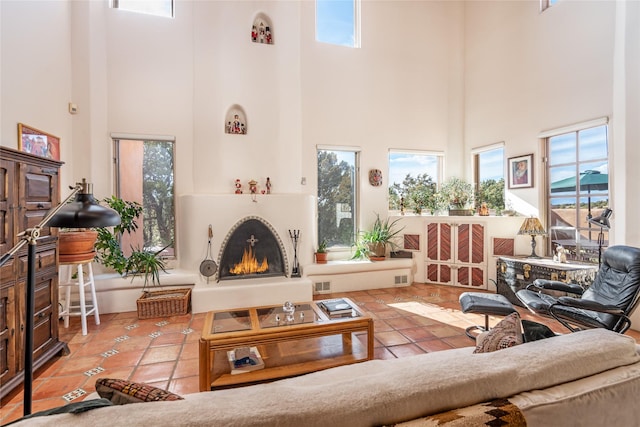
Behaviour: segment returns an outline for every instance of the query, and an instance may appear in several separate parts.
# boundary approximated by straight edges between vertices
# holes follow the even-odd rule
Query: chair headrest
[[[634,271],[640,274],[640,248],[621,245],[616,245],[608,248],[603,254],[603,265],[608,266],[616,271],[625,272],[630,272]]]

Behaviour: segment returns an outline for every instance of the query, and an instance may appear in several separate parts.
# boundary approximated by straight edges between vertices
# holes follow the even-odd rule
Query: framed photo
[[[60,161],[60,138],[26,125],[19,123],[18,126],[18,144],[19,150],[25,152],[39,156],[48,158]]]
[[[508,189],[527,188],[533,187],[533,154],[529,154],[523,156],[508,158]]]

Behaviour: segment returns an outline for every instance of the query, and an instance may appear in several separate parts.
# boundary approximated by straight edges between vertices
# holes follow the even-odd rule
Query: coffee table
[[[354,308],[350,317],[330,318],[318,305],[319,301],[294,303],[296,310],[292,321],[288,322],[282,306],[266,306],[207,312],[203,330],[199,343],[199,391],[206,391],[274,380],[334,367],[373,359],[373,340],[374,332],[373,319],[365,314],[353,301],[343,298]],[[231,374],[226,352],[242,346],[257,346],[265,365],[264,369],[236,374]],[[357,337],[366,334],[366,340]]]

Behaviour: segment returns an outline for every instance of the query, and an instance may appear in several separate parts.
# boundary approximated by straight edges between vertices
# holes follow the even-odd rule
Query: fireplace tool
[[[203,276],[207,277],[207,285],[209,282],[209,278],[215,274],[217,270],[217,263],[213,260],[211,252],[211,240],[213,236],[212,225],[211,227],[211,223],[208,228],[208,245],[206,258],[201,262],[200,267],[200,272]]]

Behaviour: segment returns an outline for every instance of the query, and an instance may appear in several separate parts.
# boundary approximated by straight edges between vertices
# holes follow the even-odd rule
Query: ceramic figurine
[[[240,179],[236,179],[235,181],[235,185],[236,191],[235,189],[235,194],[242,194],[242,185]]]
[[[271,194],[271,182],[269,177],[267,177],[266,180],[266,185],[265,183],[266,190],[266,194]]]

